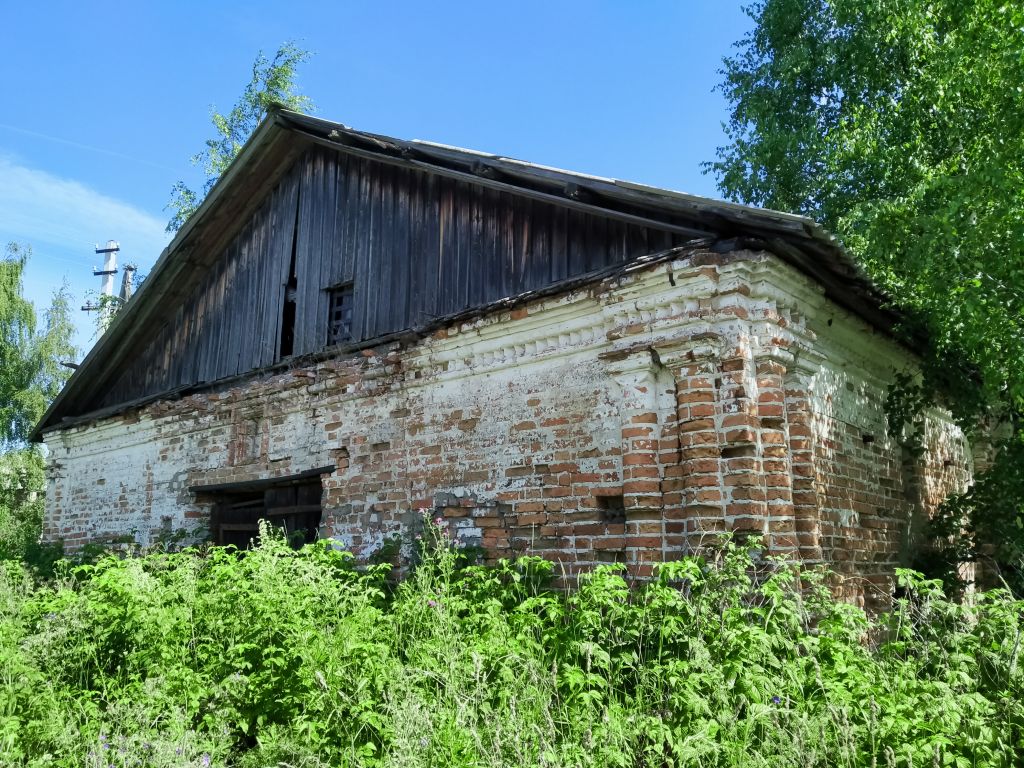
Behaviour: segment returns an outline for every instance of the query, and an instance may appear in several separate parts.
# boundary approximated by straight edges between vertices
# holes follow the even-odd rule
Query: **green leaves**
[[[1021,10],[995,0],[947,1],[905,0],[865,3],[854,0],[760,0],[748,10],[758,25],[738,44],[739,54],[725,60],[723,90],[733,107],[726,131],[731,143],[719,149],[719,160],[707,164],[730,199],[808,214],[832,229],[904,307],[924,315],[936,341],[938,354],[961,351],[981,370],[990,395],[1006,394],[1016,408],[1024,404],[1024,369],[1016,363],[1024,356],[1024,184],[1024,70]],[[960,306],[950,308],[951,291]]]
[[[831,574],[752,559],[749,548],[726,544],[714,551],[664,565],[657,581],[628,585],[614,568],[600,569],[563,594],[530,582],[528,575],[545,570],[533,557],[489,567],[455,568],[457,551],[438,538],[413,576],[387,593],[382,569],[355,570],[350,559],[321,542],[296,552],[267,532],[255,550],[217,549],[123,559],[107,557],[53,584],[34,584],[18,567],[0,564],[0,763],[5,765],[470,766],[804,766],[957,765],[1015,765],[1024,757],[1024,674],[1020,660],[1024,605],[1003,592],[984,593],[969,607],[946,600],[937,584],[909,571],[899,575],[906,594],[890,615],[871,621],[856,607],[834,601],[825,586]]]
[[[67,294],[63,289],[55,293],[50,308],[39,318],[33,305],[23,297],[22,275],[32,249],[28,246],[9,242],[0,261],[0,560],[28,558],[38,569],[46,571],[58,553],[37,543],[42,523],[44,480],[44,459],[38,447],[25,445],[29,434],[71,373],[60,362],[74,359],[76,351],[71,342],[73,331]]]
[[[273,105],[301,112],[308,112],[314,109],[313,100],[297,92],[295,83],[299,65],[307,61],[311,54],[288,41],[279,47],[273,58],[268,60],[261,50],[252,66],[252,76],[240,98],[228,113],[223,114],[212,108],[211,118],[216,134],[205,142],[205,148],[191,158],[191,164],[202,167],[206,180],[202,193],[196,193],[181,181],[174,185],[167,208],[174,212],[165,231],[176,232],[195,211]]]
[[[54,398],[69,375],[69,371],[60,365],[61,361],[71,359],[76,351],[69,341],[73,333],[68,296],[64,290],[57,291],[40,325],[34,306],[22,295],[22,278],[25,266],[32,253],[31,247],[11,242],[7,244],[4,257],[0,261],[0,451],[21,447],[50,402]]]
[[[1024,422],[1024,183],[1024,5],[995,0],[757,0],[748,11],[757,24],[724,62],[722,90],[733,108],[725,129],[729,142],[705,168],[717,176],[722,192],[731,199],[806,214],[828,226],[908,316],[908,331],[923,331],[931,346],[924,350],[924,394],[951,408],[962,423],[974,428],[980,415],[997,415],[986,426],[1003,421],[1016,434]],[[978,559],[1005,534],[983,539],[983,531],[1010,530],[1017,552],[1024,552],[1024,535],[1012,534],[1012,524],[1024,506],[1024,486],[1013,486],[1016,495],[999,497],[980,488],[985,484],[1010,492],[1012,483],[988,477],[955,503],[961,512],[989,519],[977,526],[973,549],[955,554]],[[1019,559],[998,561],[999,573],[1019,571]],[[897,423],[913,425],[912,414],[901,412]],[[1005,462],[991,472],[1018,472]]]

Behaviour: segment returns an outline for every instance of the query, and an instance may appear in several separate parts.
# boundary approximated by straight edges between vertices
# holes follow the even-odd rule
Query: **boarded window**
[[[269,524],[282,530],[291,545],[297,548],[308,542],[315,540],[322,516],[321,499],[322,489],[320,478],[299,483],[291,482],[259,489],[216,492],[211,521],[211,531],[214,542],[220,545],[234,545],[244,550],[259,534],[258,522],[265,519]]]
[[[353,290],[352,282],[329,289],[329,310],[327,346],[345,343],[352,341]]]

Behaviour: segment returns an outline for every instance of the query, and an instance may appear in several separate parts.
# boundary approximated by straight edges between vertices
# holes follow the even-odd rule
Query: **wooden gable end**
[[[163,311],[164,322],[112,378],[98,401],[78,412],[95,410],[235,376],[297,356],[321,351],[328,346],[332,290],[346,290],[351,313],[350,344],[368,343],[392,333],[425,326],[445,317],[680,244],[690,238],[671,223],[629,221],[629,217],[530,197],[499,185],[489,185],[315,146],[302,155],[202,275],[184,301]]]

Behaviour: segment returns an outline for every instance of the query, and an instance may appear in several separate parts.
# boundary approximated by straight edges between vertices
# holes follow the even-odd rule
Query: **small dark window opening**
[[[626,515],[624,503],[624,497],[621,495],[613,495],[609,496],[600,496],[596,497],[598,509],[601,511],[601,516],[603,521],[608,524],[624,524],[626,520]]]
[[[241,549],[247,549],[252,541],[259,538],[259,520],[266,520],[269,524],[282,530],[290,545],[296,549],[316,539],[322,516],[321,498],[322,488],[319,478],[312,481],[284,484],[263,489],[217,493],[211,519],[211,531],[214,542],[220,545],[233,545]]]
[[[282,315],[282,328],[280,344],[280,358],[292,356],[294,348],[294,332],[296,316],[295,287],[289,283]]]
[[[329,289],[329,309],[327,345],[330,346],[349,342],[353,340],[352,329],[353,305],[353,287],[351,282]]]
[[[296,315],[297,283],[296,258],[298,235],[298,214],[296,220],[293,233],[288,282],[286,283],[282,317],[280,341],[280,351],[279,358],[283,359],[292,355],[294,351],[294,346]]]

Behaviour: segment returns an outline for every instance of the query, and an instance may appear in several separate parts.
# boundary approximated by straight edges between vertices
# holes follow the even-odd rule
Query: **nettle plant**
[[[907,571],[900,574],[905,595],[877,619],[831,597],[829,573],[759,556],[758,542],[724,542],[698,555],[660,565],[652,581],[630,582],[619,565],[598,568],[564,589],[552,590],[557,566],[535,557],[501,561],[492,566],[467,565],[446,525],[425,522],[419,564],[398,584],[389,583],[389,564],[362,566],[327,540],[297,550],[265,527],[258,545],[245,551],[217,547],[134,556],[106,556],[91,564],[64,568],[52,582],[35,582],[14,562],[0,566],[0,764],[16,766],[630,766],[1012,766],[1024,760],[1024,673],[1019,662],[1024,605],[1004,590],[982,593],[971,606],[946,600],[939,584]]]

